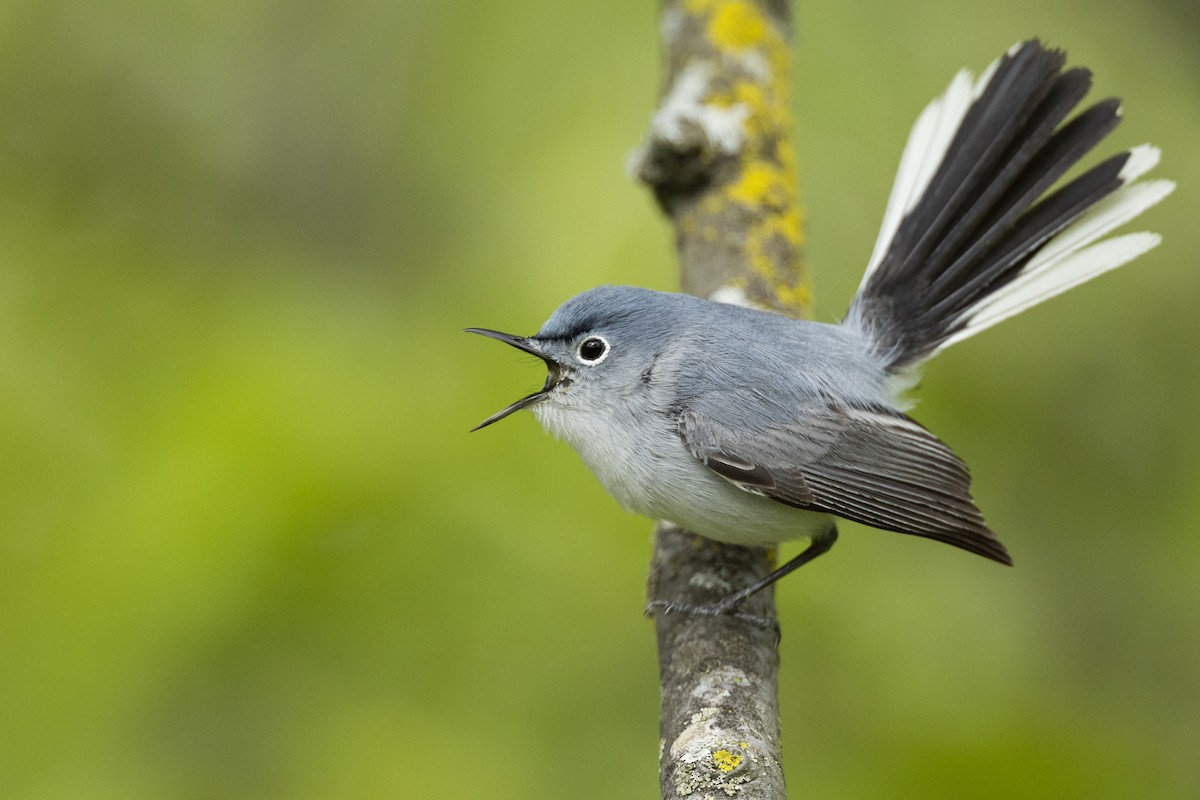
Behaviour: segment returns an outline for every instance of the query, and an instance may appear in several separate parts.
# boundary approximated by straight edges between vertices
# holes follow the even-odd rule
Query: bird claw
[[[745,622],[763,630],[775,630],[777,643],[781,633],[777,619],[738,610],[744,597],[733,595],[719,603],[712,605],[701,605],[658,599],[650,601],[645,608],[644,615],[649,616],[676,614],[709,617],[727,616]]]

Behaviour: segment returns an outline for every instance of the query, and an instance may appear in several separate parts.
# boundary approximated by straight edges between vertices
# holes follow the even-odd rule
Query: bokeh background
[[[651,525],[617,509],[566,447],[541,434],[528,414],[470,436],[470,426],[543,381],[538,362],[458,330],[471,324],[529,333],[566,297],[601,282],[675,286],[670,235],[645,192],[623,173],[653,107],[660,78],[654,2],[259,0],[55,2],[16,0],[0,4],[0,798],[601,798],[657,796],[657,674],[651,624],[641,617]],[[825,798],[1200,797],[1200,351],[1196,307],[1200,294],[1200,11],[1193,0],[1013,0],[1000,4],[839,0],[798,6],[794,104],[818,318],[836,319],[859,281],[911,119],[963,64],[978,70],[1017,39],[1040,34],[1098,73],[1098,94],[1124,96],[1127,117],[1109,147],[1157,142],[1179,191],[1142,222],[1166,243],[1141,261],[948,352],[927,370],[918,416],[972,464],[978,501],[1017,559],[1012,571],[933,543],[847,525],[833,555],[781,584],[783,733],[793,794]]]

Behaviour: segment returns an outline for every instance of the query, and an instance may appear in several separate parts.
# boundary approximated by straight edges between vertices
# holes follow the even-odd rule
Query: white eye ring
[[[600,363],[606,358],[611,350],[609,343],[605,338],[597,335],[589,335],[577,346],[577,357],[583,364],[592,365]]]

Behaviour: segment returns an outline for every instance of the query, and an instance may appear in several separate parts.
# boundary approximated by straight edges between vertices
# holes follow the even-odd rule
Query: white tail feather
[[[1100,238],[1159,202],[1174,190],[1174,182],[1158,180],[1123,187],[1098,204],[1048,242],[1026,266],[1019,276],[966,312],[967,324],[962,330],[947,339],[935,352],[967,338],[1041,302],[1126,263],[1158,245],[1161,240],[1156,233],[1134,233],[1092,244]],[[1134,149],[1123,174],[1140,175],[1158,163],[1157,148],[1143,146]]]
[[[1103,239],[1171,193],[1175,184],[1164,180],[1135,182],[1159,163],[1160,150],[1144,144],[1102,164],[1041,199],[1021,194],[1053,182],[1118,123],[1120,108],[1113,100],[1097,103],[1067,124],[1059,126],[1090,86],[1090,73],[1080,69],[1063,72],[1064,55],[1031,40],[1017,44],[975,79],[965,70],[958,72],[944,93],[921,112],[906,143],[878,236],[859,289],[844,323],[866,331],[892,370],[913,367],[948,346],[1133,259],[1160,244],[1157,234],[1138,233]],[[990,101],[968,130],[960,130],[972,105],[987,91]],[[936,179],[939,195],[947,195],[945,209],[928,208],[921,203]],[[981,215],[990,221],[983,231],[951,229],[954,222],[979,227]],[[896,242],[897,231],[907,224],[919,240]],[[1068,223],[1046,240],[1036,226],[1061,224]],[[1026,130],[1009,130],[1018,113]],[[1013,259],[1028,258],[1013,276]],[[978,163],[967,161],[972,153],[983,159]],[[894,250],[896,262],[885,260]]]
[[[1157,246],[1162,240],[1157,233],[1139,232],[1108,239],[1081,250],[1070,252],[1054,263],[1054,270],[1044,270],[1023,283],[1019,292],[1007,293],[975,315],[964,329],[947,339],[934,353],[971,336],[1023,311],[1132,260]]]
[[[1174,183],[1168,180],[1157,180],[1122,187],[1095,205],[1078,219],[1047,242],[1023,269],[1021,275],[1011,283],[983,301],[975,308],[983,308],[1001,298],[1011,289],[1018,288],[1022,282],[1040,272],[1051,270],[1060,259],[1087,245],[1134,218],[1163,199],[1173,191]]]
[[[879,234],[860,286],[864,286],[883,258],[903,218],[922,196],[943,159],[971,103],[979,94],[995,67],[995,62],[973,86],[971,73],[965,69],[959,71],[954,77],[945,93],[931,102],[918,117],[907,140],[886,209]]]
[[[1130,183],[1136,180],[1149,171],[1158,164],[1161,157],[1161,149],[1149,144],[1143,144],[1130,149],[1130,154],[1129,158],[1119,174],[1120,178],[1126,183]]]

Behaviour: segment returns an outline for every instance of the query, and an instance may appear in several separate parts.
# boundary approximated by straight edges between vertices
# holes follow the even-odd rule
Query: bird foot
[[[664,600],[653,600],[648,603],[644,612],[646,616],[677,614],[708,617],[727,616],[740,620],[761,629],[775,631],[777,642],[780,636],[780,628],[777,620],[765,616],[737,610],[746,597],[737,593],[714,605],[702,605]]]

